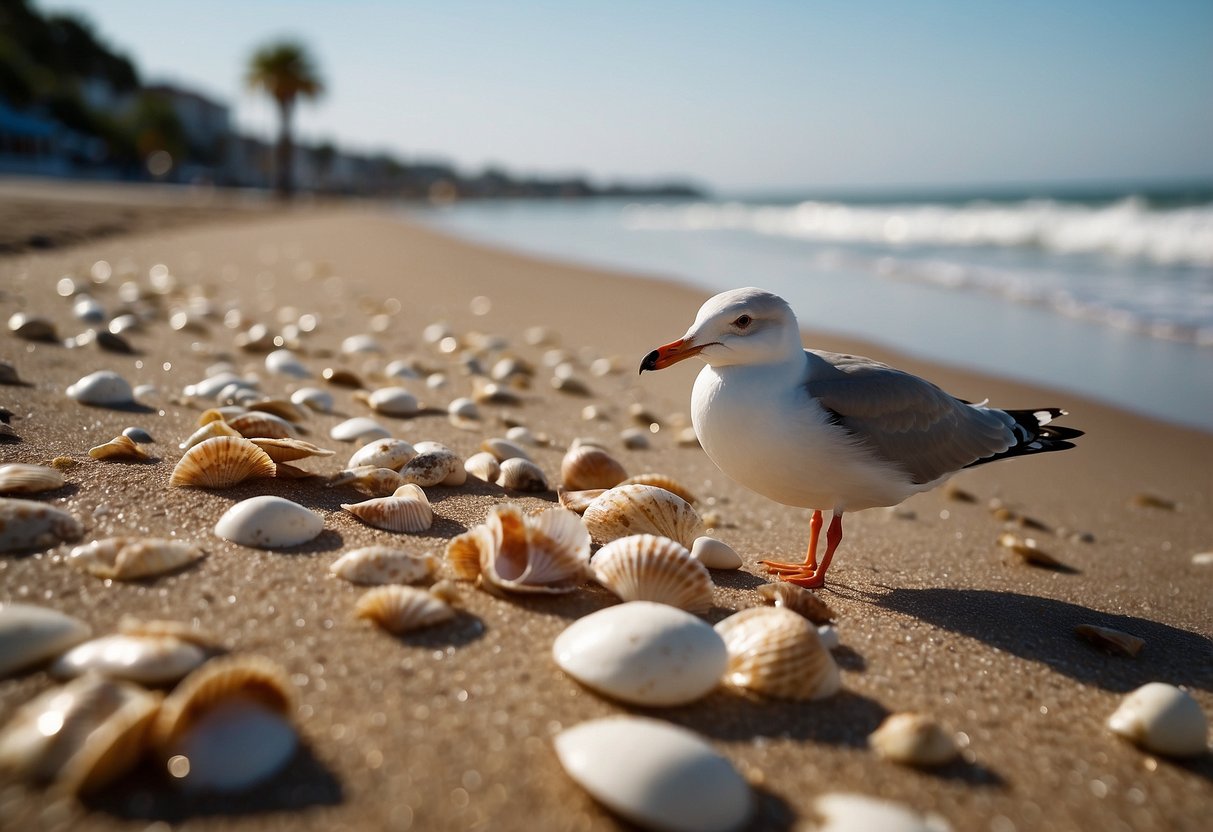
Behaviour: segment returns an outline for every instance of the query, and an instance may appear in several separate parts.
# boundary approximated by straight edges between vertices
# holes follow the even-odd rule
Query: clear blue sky
[[[330,91],[320,103],[301,107],[297,122],[301,135],[363,150],[390,149],[405,159],[441,158],[471,170],[496,162],[518,172],[584,173],[597,178],[683,176],[723,189],[970,184],[1088,180],[1213,179],[1213,1],[1131,0],[840,2],[606,0],[597,3],[554,0],[394,2],[387,0],[39,0],[42,10],[76,10],[91,20],[104,40],[134,58],[146,78],[186,83],[230,103],[238,127],[267,137],[273,133],[273,109],[243,88],[243,66],[258,43],[286,34],[303,40],[317,57]]]

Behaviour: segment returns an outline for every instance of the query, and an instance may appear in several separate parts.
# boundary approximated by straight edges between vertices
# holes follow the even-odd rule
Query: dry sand
[[[94,293],[106,307],[116,307],[118,285],[163,262],[179,280],[181,293],[208,296],[219,314],[201,331],[173,331],[162,320],[132,338],[135,357],[0,338],[0,353],[34,386],[0,388],[20,442],[0,445],[3,461],[44,462],[64,454],[77,460],[66,488],[43,497],[84,520],[87,539],[123,533],[181,536],[210,553],[194,569],[143,583],[109,585],[65,565],[66,545],[32,556],[0,556],[0,599],[44,604],[79,616],[104,633],[124,614],[196,620],[233,650],[266,655],[288,667],[300,688],[306,751],[275,781],[242,797],[182,797],[149,766],[83,804],[54,802],[14,784],[0,787],[0,828],[143,829],[153,820],[192,829],[612,829],[620,826],[562,773],[551,748],[553,733],[587,719],[630,711],[582,688],[553,667],[551,641],[573,618],[613,603],[605,591],[589,588],[561,598],[497,598],[461,584],[462,614],[450,625],[395,639],[352,617],[360,589],[331,578],[327,566],[342,549],[387,540],[435,551],[502,500],[545,508],[555,495],[516,496],[489,485],[430,490],[438,518],[429,534],[402,537],[370,529],[338,508],[354,494],[310,481],[258,481],[218,493],[167,488],[179,441],[192,431],[201,408],[181,402],[181,389],[225,357],[263,374],[267,393],[286,394],[288,382],[264,375],[260,356],[238,351],[221,319],[228,306],[270,326],[313,312],[321,323],[302,345],[309,368],[349,367],[369,380],[389,359],[414,355],[450,372],[450,387],[436,393],[410,382],[417,395],[439,407],[471,388],[455,361],[423,343],[421,329],[433,322],[507,337],[511,351],[541,365],[542,350],[523,343],[525,327],[546,325],[578,359],[617,357],[620,373],[590,381],[589,399],[552,392],[543,373],[521,407],[488,407],[483,431],[461,432],[440,415],[384,421],[403,439],[438,439],[469,455],[484,437],[503,434],[506,414],[555,440],[535,458],[554,480],[563,448],[577,435],[608,441],[631,472],[662,471],[683,480],[720,518],[719,535],[744,555],[743,571],[718,574],[712,621],[758,602],[759,558],[802,556],[809,512],[775,505],[731,482],[697,449],[678,447],[669,428],[655,435],[650,451],[625,451],[618,439],[630,403],[639,401],[663,417],[686,416],[694,363],[638,378],[635,368],[647,350],[683,334],[705,294],[695,289],[541,262],[453,241],[370,211],[351,209],[257,218],[97,240],[78,247],[0,258],[0,312],[23,310],[51,316],[64,336],[82,330],[54,286],[63,274],[84,278],[97,259],[113,263],[116,276]],[[752,829],[803,828],[817,796],[839,791],[882,796],[943,815],[956,830],[1203,829],[1213,802],[1213,761],[1173,762],[1146,754],[1106,732],[1104,721],[1124,693],[1152,679],[1187,685],[1213,714],[1212,567],[1193,565],[1192,554],[1213,549],[1213,437],[1123,413],[1069,395],[936,366],[809,333],[813,346],[864,352],[933,379],[960,397],[1018,407],[1061,405],[1073,412],[1066,423],[1088,431],[1075,451],[981,467],[955,478],[978,502],[962,502],[940,491],[912,498],[897,514],[880,510],[848,515],[848,533],[823,596],[838,612],[844,692],[816,704],[751,701],[720,691],[691,706],[648,713],[700,731],[754,783],[758,798]],[[286,552],[259,551],[226,543],[212,534],[213,522],[233,501],[260,493],[280,493],[326,514],[326,530],[314,543]],[[880,761],[866,749],[866,737],[889,712],[925,711],[968,738],[965,759],[937,771],[919,771]],[[87,408],[64,397],[66,384],[102,367],[158,389],[145,413]],[[1046,571],[1021,565],[994,543],[1003,526],[986,506],[994,498],[1049,527],[1029,533],[1073,571]],[[94,462],[85,452],[132,424],[154,435],[155,465]],[[1148,642],[1136,659],[1109,656],[1073,637],[1081,622],[1119,627]],[[310,438],[339,452],[314,470],[333,473],[354,448],[327,439],[338,419],[368,413],[345,389],[335,388],[339,414],[310,419]],[[52,682],[40,671],[0,682],[0,718]],[[338,352],[342,337],[371,330],[379,314],[384,355],[349,359]],[[1175,501],[1174,510],[1134,506],[1143,492]],[[587,403],[606,408],[610,421],[583,421]],[[469,311],[475,296],[492,299],[488,315]]]

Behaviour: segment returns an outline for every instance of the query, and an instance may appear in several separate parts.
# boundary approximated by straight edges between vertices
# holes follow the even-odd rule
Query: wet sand
[[[196,621],[233,651],[263,654],[287,667],[299,688],[305,751],[274,781],[243,796],[182,796],[150,764],[84,803],[54,801],[18,785],[0,785],[0,827],[145,830],[153,820],[190,829],[614,829],[621,825],[564,775],[552,751],[552,735],[586,719],[634,711],[701,732],[755,784],[754,829],[807,828],[816,796],[841,791],[886,797],[945,817],[955,830],[1200,829],[1213,801],[1211,758],[1176,763],[1144,753],[1106,732],[1104,721],[1124,693],[1150,680],[1184,684],[1213,713],[1212,567],[1192,564],[1193,555],[1213,548],[1213,436],[1129,415],[1073,396],[898,357],[862,344],[805,336],[813,347],[862,352],[932,379],[961,398],[1011,407],[1065,406],[1068,424],[1088,431],[1076,450],[974,468],[953,480],[975,503],[940,490],[910,499],[900,510],[853,513],[824,597],[838,614],[843,693],[814,704],[751,700],[720,690],[693,705],[645,712],[606,701],[565,676],[550,660],[551,641],[573,619],[614,602],[595,586],[558,598],[499,598],[461,583],[459,617],[452,623],[396,639],[352,617],[361,589],[330,577],[327,565],[343,550],[380,541],[433,552],[506,499],[536,510],[553,504],[555,494],[517,495],[488,484],[429,489],[437,520],[426,535],[395,535],[366,527],[338,507],[358,495],[314,480],[263,480],[216,492],[168,488],[169,475],[202,408],[181,393],[221,359],[260,374],[266,393],[282,396],[299,384],[265,373],[262,356],[236,349],[224,314],[277,329],[307,313],[319,318],[298,352],[311,371],[344,366],[375,386],[387,361],[414,355],[450,378],[438,392],[415,380],[403,384],[438,409],[472,389],[457,360],[422,341],[425,326],[444,320],[460,338],[476,331],[500,336],[541,371],[519,406],[487,406],[482,430],[460,431],[441,414],[382,420],[400,438],[441,440],[466,456],[512,420],[554,440],[533,454],[553,482],[567,443],[583,435],[606,441],[631,473],[659,471],[681,479],[719,519],[716,534],[743,554],[743,570],[717,573],[712,622],[759,601],[760,557],[801,558],[809,512],[774,504],[727,480],[698,449],[677,446],[675,425],[687,418],[694,362],[638,378],[635,369],[648,349],[682,335],[706,295],[695,289],[533,260],[454,241],[361,207],[233,218],[107,237],[56,250],[0,256],[0,311],[45,314],[66,337],[84,329],[55,285],[66,274],[85,282],[95,261],[107,260],[115,274],[92,293],[108,310],[118,307],[119,286],[164,263],[178,280],[160,319],[130,337],[137,356],[26,342],[3,332],[0,352],[32,386],[0,388],[19,442],[0,444],[2,460],[40,463],[70,455],[67,488],[39,497],[78,516],[90,539],[120,534],[173,535],[199,543],[209,555],[190,570],[143,582],[109,584],[66,565],[67,544],[36,555],[0,555],[0,600],[43,604],[74,614],[106,633],[123,614]],[[232,501],[263,493],[282,494],[326,515],[325,532],[311,544],[281,552],[243,548],[215,537],[212,525]],[[866,737],[889,712],[924,711],[967,738],[963,759],[933,772],[881,762],[866,747]],[[581,363],[612,357],[619,372],[600,378],[583,369],[591,397],[553,392],[540,348],[526,344],[523,331],[539,324]],[[80,406],[63,396],[66,385],[99,368],[157,388],[138,413]],[[1005,526],[988,508],[994,499],[1045,528],[1015,528],[1070,567],[1058,572],[1025,566],[994,541]],[[338,412],[310,418],[306,438],[338,452],[307,467],[325,475],[338,470],[355,447],[328,439],[329,428],[348,415],[372,415],[347,389],[333,387]],[[86,453],[132,424],[154,436],[152,464],[102,463]],[[1073,636],[1082,622],[1117,627],[1147,640],[1135,659],[1107,655]],[[648,450],[625,450],[619,438],[633,401],[645,405],[665,423]],[[53,682],[42,670],[0,681],[0,718]],[[166,316],[192,296],[207,298],[210,314],[199,329],[172,330]],[[371,332],[385,348],[381,355],[343,356],[343,338]],[[1143,493],[1173,502],[1171,509],[1137,505]],[[582,419],[587,404],[606,410],[605,422]],[[488,314],[473,314],[471,300],[489,298]]]

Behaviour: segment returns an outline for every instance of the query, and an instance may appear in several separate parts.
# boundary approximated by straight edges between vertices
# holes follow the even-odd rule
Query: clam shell
[[[74,548],[69,557],[69,563],[100,578],[122,580],[135,580],[176,570],[203,557],[204,553],[199,547],[180,541],[164,539],[144,539],[116,537],[99,540]]]
[[[377,468],[368,465],[357,468],[344,470],[329,480],[326,487],[335,487],[347,485],[362,493],[372,497],[385,497],[394,493],[401,485],[405,484],[403,477],[396,471],[390,468]]]
[[[744,826],[753,808],[750,788],[730,762],[696,734],[684,728],[653,719],[624,716],[616,716],[586,722],[559,733],[554,740],[556,754],[566,773],[600,803],[642,828],[672,832],[731,832]]]
[[[311,457],[325,457],[334,455],[334,451],[319,447],[311,443],[295,438],[258,438],[248,440],[263,450],[275,463],[288,462]]]
[[[546,478],[539,466],[528,459],[514,458],[507,459],[500,463],[500,472],[497,479],[497,485],[510,490],[526,492],[543,492],[549,490]]]
[[[246,438],[284,439],[293,437],[296,431],[293,425],[285,419],[267,412],[249,412],[227,419],[228,425]]]
[[[175,683],[202,664],[207,658],[206,653],[196,645],[171,636],[138,636],[123,634],[111,634],[87,641],[75,646],[59,657],[50,667],[51,674],[60,679],[74,678],[89,672],[97,672],[106,677],[125,680],[146,686],[154,686]]]
[[[495,482],[500,474],[500,464],[493,454],[483,451],[472,455],[464,463],[464,469],[470,475],[486,482]]]
[[[777,698],[800,700],[820,699],[836,693],[840,686],[839,671],[829,651],[821,644],[815,627],[802,616],[782,608],[758,607],[744,610],[719,622],[715,628],[724,640],[729,653],[729,665],[724,678],[726,683],[734,687]]]
[[[419,404],[417,398],[411,393],[400,387],[388,387],[377,389],[366,397],[366,403],[374,411],[385,415],[401,417],[415,415],[419,410]]]
[[[696,538],[691,549],[692,556],[706,567],[710,569],[731,570],[739,569],[742,565],[742,559],[732,547],[722,541],[708,536]]]
[[[78,540],[83,533],[83,526],[76,518],[64,511],[49,505],[22,499],[0,498],[0,553],[10,553],[45,550],[61,542]]]
[[[909,808],[893,802],[861,795],[845,794],[828,794],[814,801],[814,812],[822,819],[822,823],[814,828],[816,832],[916,832],[951,832],[951,827],[944,819],[936,815],[923,816]]]
[[[587,579],[590,542],[588,534],[577,515],[564,509],[554,508],[535,515],[526,515],[519,505],[508,503],[491,508],[485,523],[454,539],[448,544],[447,555],[460,579],[468,579],[480,575],[492,585],[505,590],[528,593],[554,593],[571,592]]]
[[[480,410],[476,403],[470,398],[461,397],[453,400],[449,403],[447,410],[451,421],[462,427],[466,422],[478,422],[481,418]]]
[[[355,417],[346,420],[333,427],[330,431],[330,437],[339,441],[359,441],[364,443],[383,438],[387,438],[391,435],[389,430],[374,420],[367,417]]]
[[[484,441],[481,445],[481,450],[490,453],[499,463],[509,459],[516,458],[532,461],[530,455],[520,446],[506,439],[498,438],[491,438]]]
[[[264,362],[267,371],[273,374],[299,378],[306,378],[313,375],[290,349],[279,349],[271,352],[266,355]]]
[[[1151,682],[1131,692],[1109,718],[1107,724],[1110,730],[1148,751],[1170,757],[1193,757],[1203,755],[1207,749],[1208,720],[1199,703],[1186,691],[1167,683]]]
[[[765,602],[774,606],[785,608],[803,616],[815,624],[826,624],[835,619],[834,611],[810,590],[780,581],[759,586],[756,590]]]
[[[324,522],[322,517],[298,504],[277,496],[263,495],[244,500],[230,507],[215,525],[215,533],[220,537],[238,544],[259,548],[284,548],[302,544],[316,538],[323,529]]]
[[[288,400],[278,399],[259,399],[251,402],[247,405],[250,411],[259,411],[268,413],[292,423],[300,423],[306,420],[310,414],[309,410],[302,405],[294,403]]]
[[[125,435],[119,435],[108,442],[92,448],[88,451],[90,457],[101,460],[145,461],[150,459],[150,455],[136,444],[134,440]]]
[[[577,491],[569,491],[560,486],[557,490],[558,500],[562,506],[582,516],[592,502],[604,493],[608,489],[593,489]]]
[[[625,601],[650,601],[674,606],[690,612],[706,612],[713,604],[712,581],[707,569],[693,557],[687,549],[675,541],[666,538],[643,534],[618,539],[604,546],[591,558],[591,568],[597,581]]]
[[[414,533],[429,530],[433,521],[433,512],[428,499],[420,487],[413,484],[406,484],[399,487],[391,496],[371,499],[360,503],[350,504],[342,504],[342,508],[369,525],[389,531]]]
[[[339,577],[356,584],[372,585],[391,584],[410,584],[429,578],[437,569],[437,558],[429,554],[420,555],[395,547],[376,545],[355,549],[344,554],[330,565],[330,571]]]
[[[447,602],[424,590],[396,585],[389,585],[374,588],[366,593],[358,600],[355,610],[357,617],[369,619],[382,628],[397,635],[416,629],[429,626],[453,618],[454,611]]]
[[[666,490],[649,485],[630,485],[612,488],[593,501],[582,516],[594,541],[601,544],[629,535],[648,533],[673,539],[689,549],[697,538],[704,536],[705,530],[700,516],[686,501]]]
[[[0,466],[0,494],[23,494],[54,490],[62,487],[66,483],[59,470],[39,465],[13,463]]]
[[[223,419],[215,419],[200,426],[194,433],[178,446],[182,450],[188,450],[206,440],[221,436],[227,436],[240,437],[239,432],[232,428]]]
[[[412,444],[402,439],[385,438],[372,441],[362,446],[351,456],[347,467],[352,468],[363,466],[372,466],[397,470],[401,468],[418,453]]]
[[[552,656],[559,667],[582,684],[614,699],[643,706],[671,706],[689,703],[704,696],[716,687],[727,666],[728,656],[723,641],[712,627],[694,616],[670,606],[643,601],[633,601],[594,612],[575,621],[555,639]]]
[[[203,441],[187,450],[175,468],[169,482],[170,486],[182,486],[212,488],[227,488],[251,478],[269,478],[275,476],[275,465],[267,453],[243,437],[217,436]]]
[[[54,657],[91,636],[91,628],[81,620],[49,608],[17,603],[0,603],[0,679]]]
[[[956,758],[958,751],[955,741],[934,720],[922,714],[905,712],[893,714],[886,718],[878,728],[868,738],[868,744],[878,756],[891,761],[909,765],[928,766],[942,765]]]
[[[649,485],[661,488],[677,495],[688,503],[694,505],[697,501],[697,497],[687,488],[678,481],[671,477],[660,473],[644,473],[627,478],[617,485],[630,485],[634,484]]]
[[[579,445],[570,448],[563,458],[561,465],[561,481],[565,488],[571,491],[616,487],[628,477],[622,464],[603,449],[589,445]]]
[[[331,412],[335,403],[333,395],[326,391],[318,388],[306,387],[295,391],[291,396],[292,403],[306,407],[313,411],[325,413]]]
[[[466,480],[466,472],[461,459],[451,451],[444,449],[442,450],[420,451],[399,470],[406,483],[412,483],[422,487],[430,487],[438,485],[459,485]]]
[[[122,377],[112,371],[97,371],[82,378],[67,388],[66,393],[69,397],[83,404],[97,406],[110,407],[134,404],[134,396],[130,384]]]

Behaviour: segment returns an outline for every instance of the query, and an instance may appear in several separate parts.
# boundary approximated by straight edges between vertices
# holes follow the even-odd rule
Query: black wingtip
[[[638,374],[642,374],[646,370],[651,371],[657,370],[656,363],[659,357],[659,351],[654,349],[644,357],[640,365]]]

